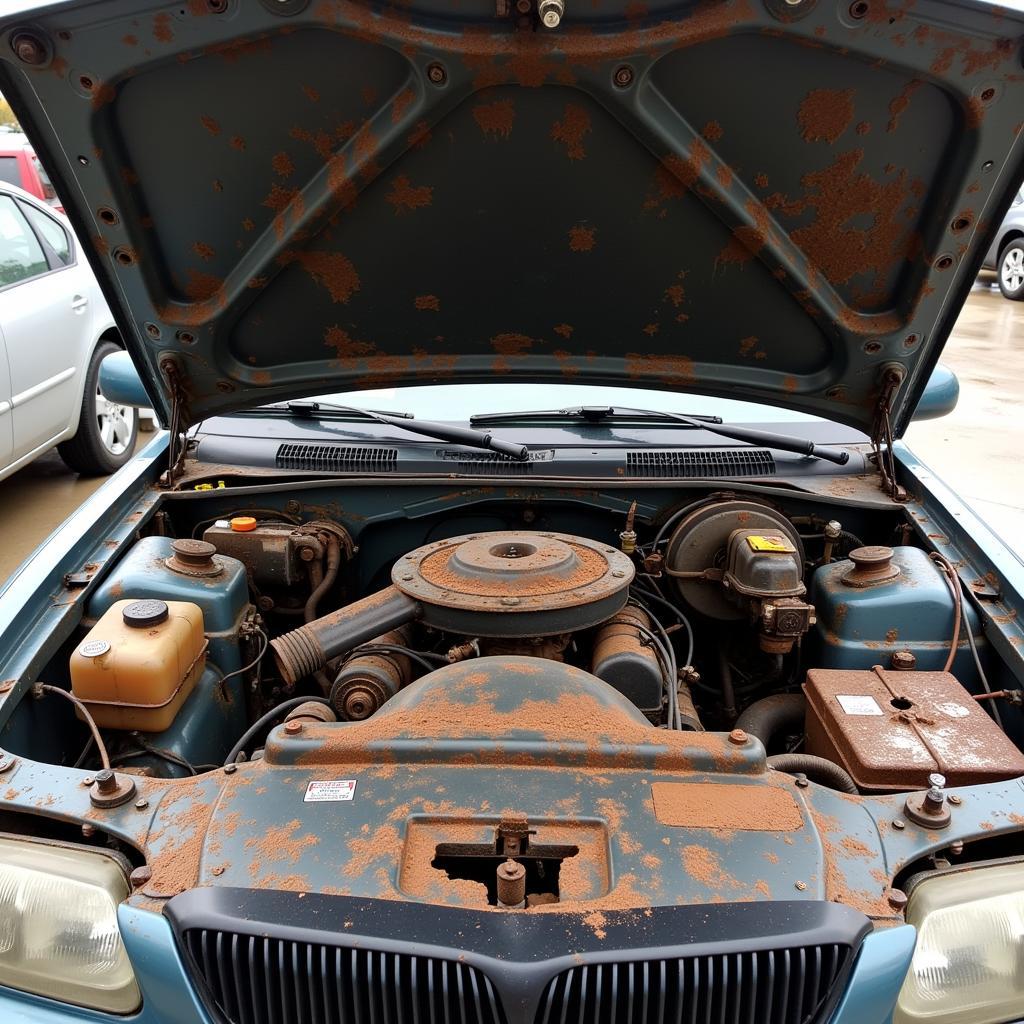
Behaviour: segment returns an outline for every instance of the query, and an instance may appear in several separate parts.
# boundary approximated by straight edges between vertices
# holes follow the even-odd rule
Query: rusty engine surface
[[[983,784],[1000,792],[1024,772],[1017,710],[1008,690],[986,695],[985,682],[1005,685],[972,605],[952,588],[943,562],[912,542],[889,511],[852,511],[848,527],[813,508],[813,498],[782,506],[750,493],[710,492],[680,505],[636,501],[603,508],[569,493],[542,503],[483,489],[421,498],[426,516],[374,522],[375,491],[353,487],[345,503],[241,509],[219,496],[212,520],[175,512],[125,550],[95,593],[70,655],[71,690],[99,720],[108,770],[82,721],[65,720],[44,743],[28,724],[58,710],[45,689],[20,704],[13,721],[36,760],[79,764],[88,783],[60,813],[98,818],[145,854],[134,900],[157,904],[196,884],[289,889],[538,912],[568,906],[599,916],[609,910],[684,902],[818,897],[847,903],[880,922],[900,919],[898,875],[928,853],[1015,832],[1014,806],[984,812],[960,800],[961,787]],[[138,659],[173,668],[157,696]],[[21,775],[29,799],[47,783]]]

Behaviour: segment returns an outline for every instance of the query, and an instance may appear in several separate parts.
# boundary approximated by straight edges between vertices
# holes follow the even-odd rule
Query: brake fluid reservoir
[[[72,654],[70,662],[72,693],[85,703],[99,727],[154,732],[167,730],[204,669],[206,644],[202,611],[195,603],[151,599],[117,601],[107,610]]]
[[[822,668],[869,669],[876,664],[888,669],[894,652],[908,652],[913,655],[917,670],[941,671],[947,658],[954,625],[954,601],[939,566],[920,548],[904,546],[895,548],[871,547],[854,550],[849,559],[818,567],[813,576],[810,598],[817,612],[816,643],[812,664]],[[959,648],[951,671],[964,683],[972,683],[976,674],[966,631],[971,630],[979,647],[985,643],[978,617],[970,603],[964,600]]]

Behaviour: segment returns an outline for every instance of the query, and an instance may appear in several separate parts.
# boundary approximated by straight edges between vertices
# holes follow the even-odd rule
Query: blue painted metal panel
[[[832,1018],[831,1024],[888,1024],[913,955],[917,929],[907,925],[883,931],[874,932],[865,939],[847,989]]]

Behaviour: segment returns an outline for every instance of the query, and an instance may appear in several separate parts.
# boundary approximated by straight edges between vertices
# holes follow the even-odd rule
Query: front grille
[[[393,471],[397,463],[397,451],[392,448],[352,446],[332,444],[284,443],[279,446],[276,457],[276,468],[298,470],[329,471]]]
[[[671,1022],[731,1024],[809,1024],[821,1020],[850,961],[850,947],[836,943],[791,949],[733,953],[628,963],[592,964],[569,968],[547,984],[535,1024],[557,1024],[569,1020],[600,1024],[656,1024]]]
[[[494,986],[479,970],[458,961],[270,938],[202,928],[184,932],[184,945],[219,1016],[232,1024],[418,1024],[505,1024]]]
[[[627,453],[627,469],[630,476],[700,478],[767,476],[775,474],[775,464],[771,451],[759,449],[713,449],[688,451],[672,450],[632,450]]]

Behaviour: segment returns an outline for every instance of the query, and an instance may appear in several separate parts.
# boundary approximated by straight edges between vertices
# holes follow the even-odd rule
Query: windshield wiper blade
[[[335,418],[335,414],[381,423],[435,439],[480,449],[493,451],[519,461],[526,461],[529,456],[528,446],[496,438],[490,432],[461,427],[453,424],[415,419],[411,413],[387,413],[374,410],[328,403],[310,403],[291,402],[264,406],[258,409],[246,410],[244,414],[253,415],[270,412],[295,416],[319,418]]]
[[[470,418],[472,424],[497,423],[525,423],[542,422],[554,419],[576,419],[588,422],[603,422],[614,419],[625,419],[658,422],[677,422],[674,414],[658,411],[606,406],[579,406],[557,409],[473,414]],[[718,424],[723,422],[721,417],[712,415],[693,414],[686,417],[691,420],[699,421],[701,425],[709,423]]]
[[[638,409],[626,407],[580,407],[544,413],[547,418],[560,416],[594,422],[618,419],[648,419],[654,422],[678,423],[747,444],[770,447],[778,450],[829,461],[838,465],[845,465],[851,457],[847,451],[789,435],[723,423],[720,417],[705,418],[666,411]],[[489,415],[471,417],[470,422],[495,422]],[[507,414],[511,419],[516,414]]]

